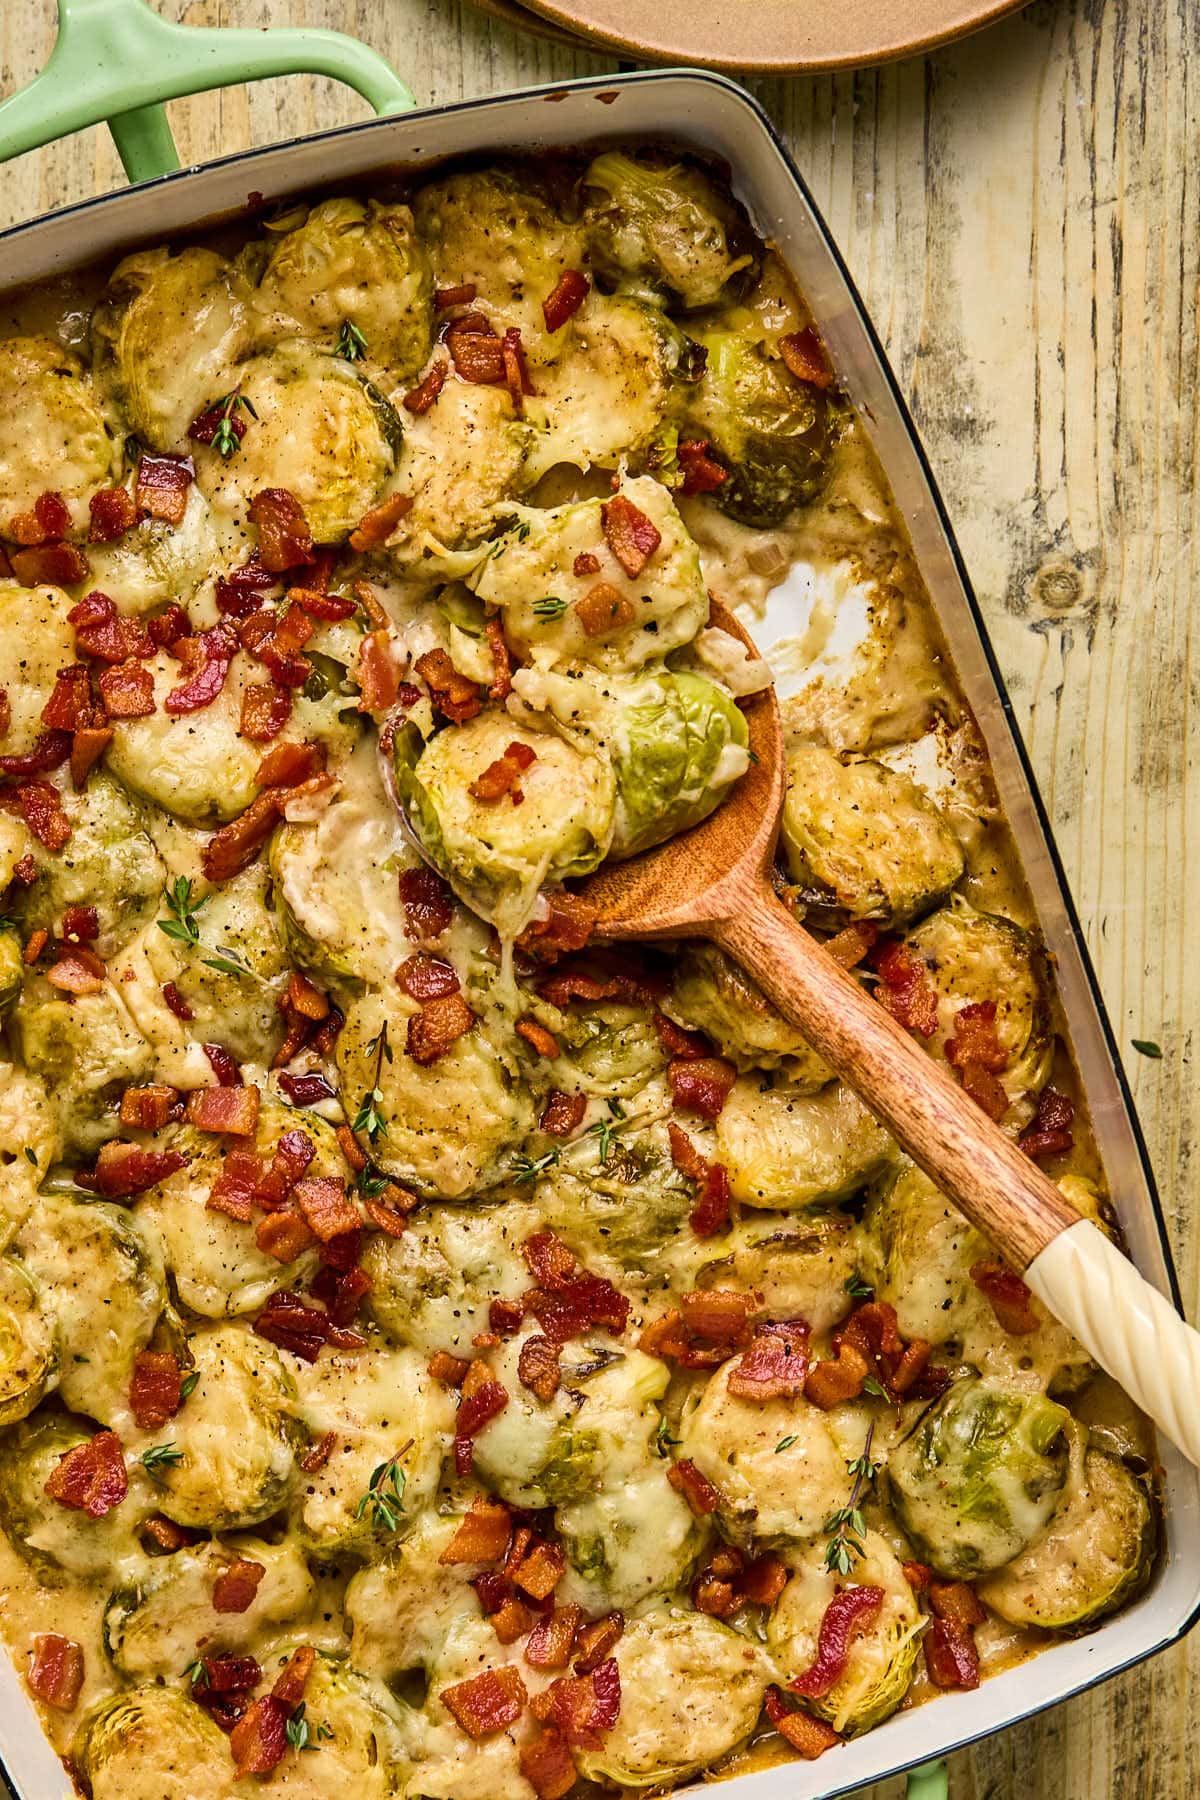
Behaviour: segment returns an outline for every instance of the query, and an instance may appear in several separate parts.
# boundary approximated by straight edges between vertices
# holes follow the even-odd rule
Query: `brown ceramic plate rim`
[[[652,6],[645,0],[528,0],[528,8],[597,49],[606,49],[645,61],[683,61],[743,73],[775,73],[855,67],[918,55],[994,22],[1026,5],[1028,0],[883,0],[804,0],[655,0]]]

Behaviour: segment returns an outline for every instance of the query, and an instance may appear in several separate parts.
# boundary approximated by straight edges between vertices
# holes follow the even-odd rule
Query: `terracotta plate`
[[[575,31],[555,23],[550,19],[532,12],[516,0],[472,0],[477,9],[516,30],[528,31],[571,48],[581,48],[581,39]]]
[[[862,65],[918,54],[1020,9],[1026,0],[529,0],[539,17],[572,29],[594,46],[611,48],[643,61],[683,61],[740,71],[787,71]],[[520,10],[511,0],[504,10],[511,14]]]

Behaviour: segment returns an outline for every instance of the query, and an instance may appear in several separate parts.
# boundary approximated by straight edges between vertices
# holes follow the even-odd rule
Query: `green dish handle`
[[[59,0],[59,30],[54,49],[43,71],[32,82],[0,104],[0,163],[99,122],[108,124],[129,180],[138,183],[173,171],[181,166],[162,103],[202,91],[292,73],[322,74],[351,86],[380,114],[395,114],[415,107],[414,96],[379,54],[351,37],[325,29],[202,29],[164,21],[144,0]]]
[[[949,1794],[948,1768],[945,1762],[940,1760],[909,1772],[907,1786],[907,1800],[948,1800]]]

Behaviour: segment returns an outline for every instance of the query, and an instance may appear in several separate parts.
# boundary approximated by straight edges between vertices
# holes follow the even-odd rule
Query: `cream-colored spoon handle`
[[[1053,1240],[1031,1263],[1023,1276],[1030,1289],[1193,1463],[1200,1465],[1200,1334],[1185,1322],[1175,1309],[1092,1222],[1083,1219]]]

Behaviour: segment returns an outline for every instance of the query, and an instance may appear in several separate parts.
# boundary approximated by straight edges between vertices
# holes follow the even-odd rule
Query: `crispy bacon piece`
[[[366,512],[350,535],[349,541],[351,549],[361,554],[384,544],[399,521],[411,511],[414,503],[411,495],[394,493]]]
[[[512,657],[504,635],[501,621],[497,617],[486,621],[485,631],[493,661],[493,680],[488,690],[488,697],[498,702],[505,700],[512,690]]]
[[[538,1800],[562,1800],[577,1780],[577,1770],[561,1732],[552,1725],[541,1729],[519,1749],[519,1765],[522,1773],[533,1789]]]
[[[718,1117],[736,1080],[736,1068],[731,1062],[719,1057],[705,1057],[700,1059],[672,1061],[668,1066],[667,1077],[672,1096],[672,1103],[676,1110],[694,1113],[711,1121]]]
[[[248,509],[248,517],[259,529],[258,559],[266,570],[278,573],[316,561],[311,531],[300,503],[290,491],[284,488],[267,488],[255,494]]]
[[[445,358],[437,358],[420,382],[403,396],[402,405],[412,414],[419,416],[429,411],[437,399],[443,387],[449,371],[449,365]]]
[[[256,780],[264,789],[291,788],[309,780],[324,767],[324,751],[321,746],[308,743],[285,742],[274,746],[263,755],[256,772]]]
[[[357,1231],[360,1225],[358,1212],[348,1199],[342,1181],[336,1177],[312,1177],[298,1182],[294,1191],[295,1202],[314,1235],[323,1243],[346,1233]]]
[[[243,566],[216,580],[216,602],[219,612],[230,617],[244,618],[255,610],[262,594],[280,585],[278,574],[263,567],[258,555],[254,552]]]
[[[68,943],[84,943],[93,942],[99,937],[100,926],[98,909],[94,906],[73,904],[65,908],[61,922],[61,937]]]
[[[623,1635],[625,1622],[623,1613],[615,1610],[583,1627],[579,1632],[575,1643],[576,1654],[573,1667],[576,1674],[583,1676],[591,1674],[609,1655]]]
[[[399,674],[392,650],[390,634],[385,629],[366,634],[360,643],[356,674],[360,691],[359,710],[374,713],[387,712],[397,701],[400,687]]]
[[[89,499],[90,522],[89,541],[93,543],[107,543],[119,540],[138,520],[138,508],[133,496],[123,486],[96,491]]]
[[[430,1375],[443,1385],[459,1389],[470,1367],[470,1361],[455,1357],[444,1351],[438,1351],[431,1357],[428,1367]]]
[[[155,647],[171,649],[173,653],[181,640],[194,635],[192,624],[186,612],[178,603],[172,602],[161,612],[147,620],[147,631]]]
[[[564,1138],[569,1136],[581,1124],[587,1108],[586,1096],[579,1092],[568,1095],[556,1089],[550,1092],[539,1122],[539,1129],[548,1135]]]
[[[559,331],[579,309],[586,297],[590,286],[588,279],[581,271],[571,269],[563,272],[551,293],[543,300],[542,307],[546,330],[552,333]]]
[[[206,1205],[209,1209],[220,1211],[242,1223],[248,1223],[252,1216],[256,1187],[263,1173],[261,1160],[254,1153],[235,1149],[226,1156],[207,1198]]]
[[[40,928],[31,933],[23,952],[23,961],[25,965],[31,967],[36,964],[49,941],[49,932],[44,928]]]
[[[294,1207],[284,1205],[259,1222],[255,1229],[255,1241],[261,1251],[283,1264],[292,1263],[317,1241],[309,1226]],[[299,1355],[301,1351],[289,1343],[287,1347],[291,1348]],[[315,1315],[324,1321],[325,1314]]]
[[[252,1656],[222,1654],[203,1658],[204,1681],[198,1686],[211,1688],[215,1692],[223,1694],[252,1691],[262,1679],[262,1672],[258,1663]]]
[[[512,1532],[512,1517],[507,1507],[500,1503],[480,1497],[475,1500],[449,1543],[439,1556],[439,1564],[447,1566],[469,1563],[488,1563],[497,1561],[505,1554]]]
[[[93,1172],[77,1172],[76,1183],[111,1199],[128,1198],[148,1190],[186,1166],[189,1158],[181,1152],[151,1150],[120,1140],[113,1140],[101,1147]]]
[[[231,627],[223,620],[217,625],[195,637],[180,640],[175,648],[182,660],[186,679],[166,695],[163,710],[175,717],[200,710],[212,704],[221,694],[238,641]]]
[[[707,439],[693,440],[680,440],[677,449],[677,456],[683,478],[679,490],[682,495],[687,496],[715,491],[724,484],[728,477],[727,470],[708,454],[709,444]]]
[[[424,866],[403,871],[399,878],[400,898],[405,911],[407,930],[411,936],[426,940],[439,937],[449,926],[453,917],[453,895],[447,884],[433,871]]]
[[[281,813],[281,793],[269,788],[257,797],[239,817],[213,834],[205,846],[202,857],[203,873],[211,882],[227,881],[250,865],[269,836]]]
[[[695,1515],[699,1517],[708,1516],[718,1508],[721,1497],[719,1492],[690,1459],[681,1459],[668,1470],[668,1481],[685,1499]]]
[[[140,621],[123,617],[110,597],[94,590],[68,611],[68,622],[74,626],[77,647],[85,653],[110,664],[118,664],[152,655],[155,647],[147,629]]]
[[[189,440],[210,447],[224,424],[240,445],[248,428],[248,420],[241,415],[241,408],[231,399],[223,398],[202,412],[190,425],[187,433]]]
[[[481,711],[481,701],[478,687],[458,672],[445,649],[438,648],[427,652],[416,659],[415,670],[429,688],[435,707],[453,722],[462,723],[476,716]]]
[[[475,283],[465,283],[434,290],[433,299],[435,310],[442,311],[458,305],[468,305],[476,298],[477,288]]]
[[[237,1558],[217,1576],[212,1593],[212,1607],[217,1613],[238,1614],[245,1613],[253,1601],[266,1571],[263,1565],[245,1558]]]
[[[515,1300],[496,1299],[489,1304],[489,1327],[497,1339],[514,1335],[520,1328],[525,1318],[525,1301],[521,1299]]]
[[[475,1023],[475,1015],[460,993],[452,993],[427,1002],[409,1019],[406,1034],[406,1054],[421,1066],[431,1066],[462,1036],[471,1030]]]
[[[49,730],[40,734],[29,752],[0,756],[0,771],[8,775],[28,777],[50,772],[59,767],[68,759],[72,744],[71,735],[65,731]]]
[[[84,787],[89,772],[103,754],[114,735],[112,727],[88,726],[75,730],[69,762],[70,773],[74,787],[79,791]]]
[[[1018,1138],[1018,1147],[1035,1161],[1072,1150],[1074,1144],[1072,1127],[1075,1111],[1073,1100],[1053,1086],[1048,1086],[1039,1095],[1035,1120]]]
[[[798,379],[823,390],[831,386],[835,376],[829,364],[821,341],[814,327],[810,325],[799,332],[788,334],[779,339],[779,352],[790,373]]]
[[[834,1595],[827,1606],[820,1625],[817,1654],[812,1665],[788,1683],[791,1690],[806,1698],[819,1698],[829,1693],[846,1671],[851,1643],[855,1635],[873,1621],[882,1607],[885,1597],[884,1590],[875,1586],[865,1585],[843,1589]]]
[[[143,1351],[135,1356],[130,1389],[130,1407],[138,1427],[149,1432],[159,1429],[178,1411],[181,1404],[182,1371],[174,1353]]]
[[[920,1594],[927,1590],[932,1580],[932,1571],[927,1565],[914,1561],[908,1561],[901,1564],[903,1574],[907,1583],[915,1593]]]
[[[0,792],[0,804],[22,817],[33,834],[50,851],[59,851],[72,835],[70,821],[63,808],[58,790],[50,783],[35,779],[23,783],[13,789]]]
[[[55,988],[75,996],[99,993],[105,986],[107,971],[102,960],[85,946],[72,947],[64,945],[59,947],[55,964],[47,973],[47,979]]]
[[[577,1604],[555,1606],[552,1611],[543,1613],[531,1633],[524,1652],[525,1659],[531,1666],[542,1669],[562,1669],[568,1665],[583,1611]]]
[[[792,1398],[802,1393],[808,1368],[807,1349],[810,1329],[804,1320],[759,1324],[749,1347],[729,1376],[729,1392],[737,1397],[760,1402],[780,1398]]]
[[[121,1100],[120,1116],[121,1124],[131,1128],[151,1131],[159,1129],[171,1119],[179,1103],[179,1090],[164,1084],[150,1084],[142,1087],[130,1087],[125,1090]]]
[[[336,1444],[336,1434],[330,1431],[323,1434],[312,1446],[300,1460],[299,1466],[306,1473],[316,1473],[327,1464]]]
[[[267,666],[276,681],[288,687],[302,687],[311,673],[311,665],[307,658],[299,654],[314,633],[314,620],[302,606],[290,601],[287,610],[281,614],[266,606],[240,621],[237,628],[237,639],[250,654]]]
[[[827,954],[842,967],[848,969],[856,967],[874,946],[878,938],[878,929],[871,921],[858,921],[847,926],[824,942],[823,947]]]
[[[9,559],[13,575],[22,586],[29,588],[47,584],[62,587],[68,587],[80,584],[88,577],[89,569],[86,559],[76,546],[65,542],[55,542],[11,552]]]
[[[600,582],[575,604],[574,613],[586,636],[595,638],[626,629],[636,617],[633,604],[610,583]]]
[[[546,916],[532,920],[516,940],[516,947],[522,954],[540,962],[552,962],[560,956],[581,950],[586,946],[598,916],[596,909],[580,898],[563,890],[547,896]],[[568,978],[589,983],[600,992],[587,993],[577,989],[578,997],[587,998],[606,997],[619,991],[619,984],[595,983],[590,977],[575,975]],[[575,995],[567,993],[565,1001],[555,998],[546,983],[540,991],[556,1005],[566,1004]]]
[[[508,1728],[519,1718],[528,1701],[528,1692],[517,1668],[508,1664],[442,1690],[439,1697],[461,1728],[474,1740]]]
[[[240,727],[241,735],[255,742],[266,742],[276,737],[287,723],[292,710],[293,700],[292,690],[275,682],[248,684],[243,693]]]
[[[972,1690],[980,1685],[980,1664],[972,1630],[951,1620],[935,1617],[924,1639],[924,1652],[927,1672],[932,1683],[938,1688]]]
[[[91,716],[92,706],[90,674],[82,663],[75,663],[58,671],[55,686],[41,713],[41,722],[50,730],[72,732]]]
[[[311,617],[326,621],[340,621],[352,617],[358,609],[357,602],[346,597],[320,591],[313,587],[293,587],[288,590],[289,602],[298,606]]]
[[[253,1700],[244,1714],[233,1726],[229,1740],[236,1776],[240,1779],[246,1776],[271,1773],[283,1759],[288,1749],[287,1728],[288,1712],[272,1695]]]
[[[186,1121],[201,1131],[246,1137],[253,1136],[257,1128],[261,1097],[259,1088],[254,1084],[235,1087],[218,1086],[200,1089],[189,1094],[185,1108]]]
[[[829,1410],[846,1400],[861,1394],[864,1383],[871,1371],[869,1361],[851,1344],[845,1343],[839,1348],[837,1358],[816,1362],[809,1371],[805,1383],[805,1396],[814,1404],[824,1410]]]
[[[996,1005],[993,1000],[965,1005],[959,1010],[954,1021],[954,1033],[946,1043],[946,1059],[957,1069],[962,1087],[993,1120],[1001,1119],[1008,1108],[1008,1096],[995,1074],[1007,1064],[1007,1055],[999,1041],[995,1027]]]
[[[490,385],[505,385],[507,375],[503,342],[482,313],[470,312],[457,317],[446,330],[445,341],[459,378],[471,384]]]
[[[706,1158],[702,1156],[692,1139],[672,1121],[668,1123],[668,1136],[672,1160],[675,1167],[690,1180],[702,1182],[710,1166]]]
[[[765,1700],[765,1709],[769,1720],[774,1727],[805,1760],[815,1760],[842,1740],[832,1727],[808,1713],[790,1709],[776,1688],[768,1688]]]
[[[964,1581],[951,1582],[934,1580],[930,1587],[930,1604],[935,1615],[962,1630],[968,1630],[985,1621],[987,1615],[972,1586]]]
[[[266,1306],[251,1325],[254,1332],[309,1363],[316,1362],[321,1347],[326,1343],[345,1350],[362,1350],[366,1341],[358,1332],[338,1326],[325,1312],[307,1306],[295,1292],[283,1290],[272,1295]],[[271,1214],[268,1223],[285,1214]]]
[[[459,992],[460,982],[452,965],[421,950],[408,957],[397,969],[395,978],[404,993],[421,1004]]]
[[[509,1399],[507,1391],[492,1375],[486,1364],[482,1360],[473,1362],[463,1385],[462,1396],[455,1424],[454,1453],[456,1472],[462,1476],[470,1475],[473,1463],[474,1438],[483,1427],[506,1409]]]
[[[981,1260],[972,1265],[969,1272],[972,1281],[984,1295],[1002,1329],[1010,1335],[1026,1335],[1038,1329],[1042,1320],[1033,1305],[1031,1290],[1016,1273],[997,1260]]]
[[[526,1306],[538,1317],[547,1336],[563,1342],[589,1326],[598,1326],[619,1335],[627,1325],[631,1302],[606,1279],[583,1270],[571,1251],[552,1232],[544,1231],[533,1235],[522,1245],[522,1254],[541,1290],[526,1297]],[[546,1307],[544,1300],[554,1301],[559,1304]]]
[[[183,997],[175,983],[170,982],[163,984],[161,991],[165,1002],[173,1014],[183,1022],[188,1022],[195,1018],[194,1012]]]
[[[60,1711],[71,1712],[77,1705],[84,1678],[84,1657],[82,1647],[75,1641],[55,1632],[35,1636],[32,1661],[27,1680],[31,1692],[46,1704]]]
[[[930,1038],[937,1029],[937,994],[924,961],[899,939],[887,938],[878,943],[868,957],[869,964],[881,978],[875,992],[878,1000],[905,1028]]]
[[[178,527],[185,517],[189,489],[195,478],[195,467],[192,457],[144,452],[139,460],[136,477],[136,502],[139,509],[150,516],[173,527]]]
[[[502,341],[502,351],[505,382],[509,390],[515,412],[522,414],[524,397],[535,392],[529,376],[524,354],[519,326],[505,329]]]
[[[311,1646],[303,1645],[295,1650],[273,1684],[271,1696],[290,1712],[301,1702],[317,1654]]]
[[[600,560],[593,552],[580,552],[575,557],[573,563],[573,573],[578,577],[599,573],[601,566]]]
[[[689,1336],[732,1350],[745,1347],[751,1340],[750,1318],[756,1309],[756,1297],[736,1289],[695,1289],[680,1296],[680,1308]]]
[[[91,1519],[100,1518],[120,1504],[128,1491],[128,1481],[121,1442],[115,1433],[106,1430],[75,1446],[61,1457],[44,1485],[45,1493],[65,1508],[82,1511]]]
[[[598,1748],[603,1733],[616,1724],[621,1705],[621,1688],[619,1668],[614,1659],[607,1659],[587,1675],[580,1677],[559,1677],[533,1701],[532,1710],[540,1723],[557,1725],[567,1744],[583,1748]]]
[[[111,718],[128,719],[150,716],[155,712],[154,679],[152,671],[143,664],[129,661],[104,669],[99,676],[98,685],[105,707]]]
[[[711,1163],[707,1168],[696,1203],[689,1216],[691,1228],[697,1237],[706,1238],[715,1235],[729,1227],[731,1212],[731,1194],[728,1173],[725,1167],[718,1163]]]
[[[630,580],[637,577],[661,545],[661,535],[653,521],[624,495],[619,493],[601,507],[602,526],[608,546]]]
[[[553,1034],[536,1020],[528,1016],[518,1020],[514,1027],[516,1034],[528,1043],[537,1055],[551,1061],[559,1055],[559,1045]]]
[[[518,1373],[521,1383],[545,1403],[551,1400],[561,1384],[560,1362],[561,1346],[540,1333],[527,1339],[521,1348],[518,1364]]]
[[[64,537],[71,524],[70,512],[60,493],[56,491],[45,491],[37,498],[32,512],[18,514],[13,517],[5,534],[11,541],[26,547],[39,546]]]
[[[214,1043],[204,1043],[202,1048],[219,1086],[226,1087],[239,1087],[243,1085],[243,1079],[239,1066],[233,1057],[224,1047]]]

